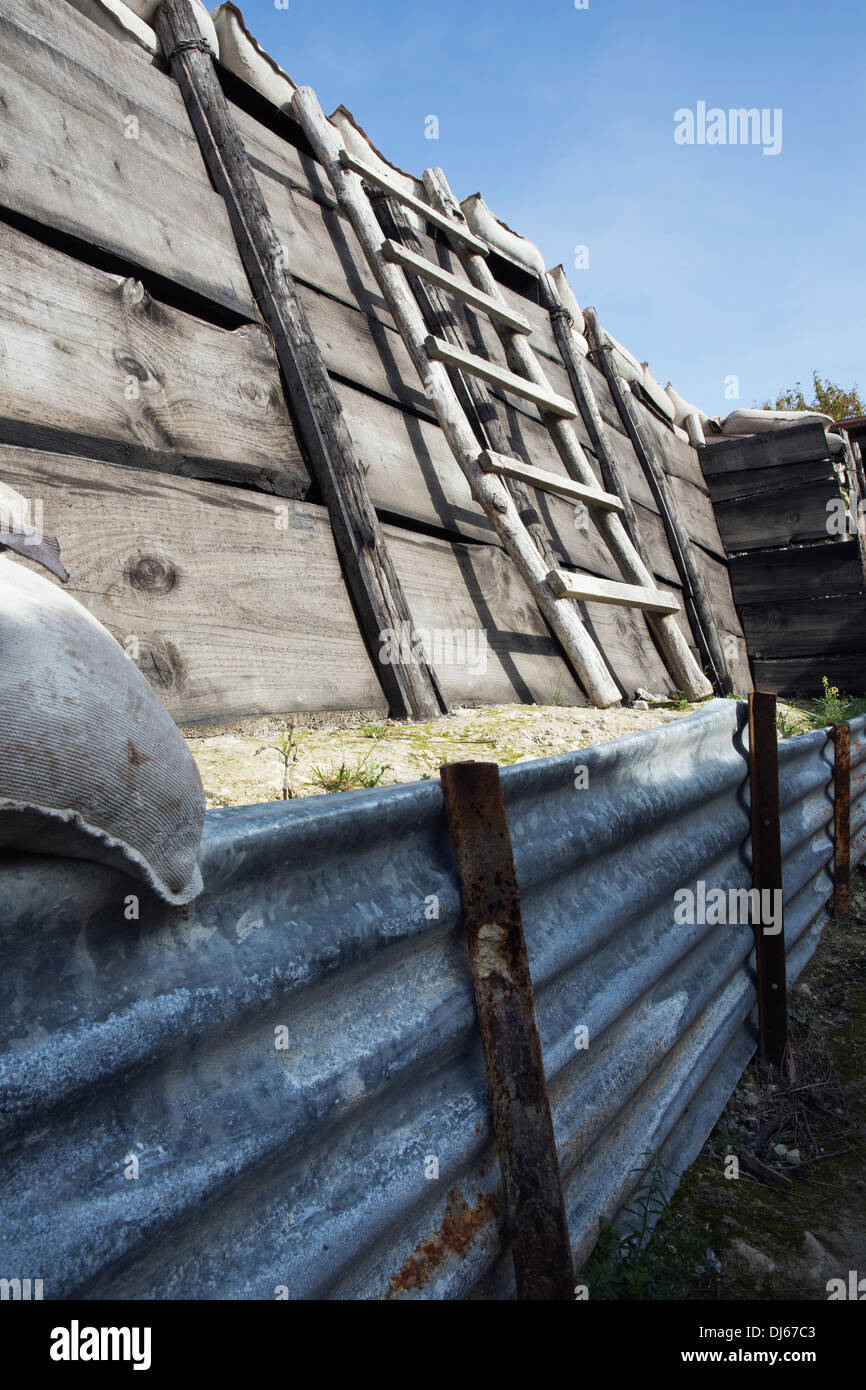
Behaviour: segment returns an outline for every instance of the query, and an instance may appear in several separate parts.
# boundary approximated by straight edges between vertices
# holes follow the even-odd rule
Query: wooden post
[[[690,609],[691,626],[704,660],[714,672],[715,683],[723,695],[733,693],[733,681],[729,673],[711,602],[704,579],[694,559],[691,540],[663,466],[650,439],[638,422],[636,402],[616,371],[611,358],[611,350],[594,309],[590,308],[584,311],[588,339],[596,362],[604,374],[622,422],[657,503],[672,554]]]
[[[712,694],[712,686],[698,666],[674,617],[669,614],[648,618],[672,677],[690,700],[702,699]],[[655,586],[653,576],[638,554],[618,515],[602,511],[594,516],[595,523],[623,576],[629,583],[650,588]],[[597,487],[598,482],[569,421],[543,412],[544,423],[569,475],[578,482]],[[511,369],[541,386],[548,386],[544,372],[524,335],[509,333],[496,324]],[[423,181],[434,208],[463,216],[441,170],[437,168],[424,171]],[[455,250],[473,284],[487,294],[498,294],[496,283],[484,258],[457,245]]]
[[[497,764],[467,762],[441,767],[442,792],[457,863],[466,932],[502,1183],[508,1235],[511,1242],[518,1294],[520,1300],[571,1300],[574,1295],[573,1263],[520,908],[520,896]]]
[[[763,906],[765,893],[781,895],[776,901],[783,904],[783,889],[778,762],[778,737],[776,723],[776,695],[754,691],[749,696],[750,791],[753,865],[753,886],[758,892]],[[755,915],[755,943],[759,1026],[759,1052],[762,1060],[778,1068],[782,1067],[787,1041],[786,958],[783,912],[782,919],[775,934],[766,934],[763,910]]]
[[[840,922],[847,922],[850,918],[850,847],[851,825],[850,786],[850,729],[848,723],[839,723],[833,727],[834,755],[834,828],[833,911],[835,919]]]
[[[431,665],[415,655],[416,642],[399,642],[406,659],[398,664],[383,657],[386,633],[414,633],[410,610],[389,555],[343,413],[292,278],[286,256],[220,86],[208,45],[201,37],[190,0],[165,0],[153,22],[179,87],[214,185],[225,201],[239,251],[260,311],[272,335],[298,430],[329,515],[336,548],[366,646],[394,716],[421,719],[432,718],[448,708]]]
[[[582,418],[601,469],[605,487],[618,496],[623,504],[623,524],[648,572],[652,569],[650,555],[640,530],[635,510],[629,493],[626,479],[608,439],[607,428],[597,405],[583,357],[574,344],[570,315],[550,275],[546,274],[539,279],[542,303],[548,310],[554,335]]]

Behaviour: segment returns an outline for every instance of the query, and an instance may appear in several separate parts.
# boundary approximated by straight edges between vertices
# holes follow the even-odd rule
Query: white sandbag
[[[646,394],[664,416],[673,423],[675,418],[675,408],[670,398],[650,371],[647,363],[642,363],[641,385]]]
[[[834,423],[831,416],[810,410],[782,411],[744,409],[730,413],[722,423],[722,433],[726,435],[740,436],[771,431],[787,425],[793,425],[814,422],[828,426]]]
[[[617,374],[627,383],[642,382],[643,376],[643,367],[631,353],[609,333],[605,332],[605,337],[607,342],[613,350],[611,354],[612,363]]]
[[[576,333],[581,335],[585,334],[585,323],[584,316],[576,297],[566,277],[563,266],[559,264],[548,273],[562,302],[572,316],[573,324]]]
[[[219,42],[213,20],[204,4],[199,0],[192,0],[195,15],[202,37],[208,41],[216,56],[220,57]],[[126,0],[128,7],[142,20],[151,27],[156,14],[164,0]]]
[[[212,16],[220,47],[220,59],[227,68],[279,108],[284,108],[290,103],[297,88],[295,83],[261,47],[245,25],[242,14],[234,5],[229,3],[214,10]]]
[[[461,207],[471,230],[494,248],[534,273],[541,275],[545,273],[544,259],[536,246],[525,238],[514,232],[498,219],[486,205],[479,192],[464,200]]]
[[[408,193],[429,203],[429,199],[422,182],[391,164],[381,153],[345,107],[340,106],[327,118],[338,130],[349,153],[360,159]],[[426,220],[403,205],[401,210],[404,217],[416,231],[425,232]]]
[[[666,387],[666,392],[674,407],[675,412],[674,417],[675,423],[684,428],[686,418],[695,413],[703,423],[709,418],[705,412],[680,396],[669,381]]]
[[[706,442],[705,434],[702,421],[696,413],[692,413],[685,418],[685,425],[689,441],[694,448],[701,448],[705,446]]]
[[[161,46],[154,30],[141,19],[121,0],[68,0],[72,7],[114,38],[141,48],[152,55],[161,54]]]
[[[5,555],[0,557],[0,703],[3,713],[0,740],[0,845],[5,849],[66,856],[109,864],[150,885],[166,902],[186,904],[203,889],[196,861],[204,817],[204,796],[197,766],[173,721],[130,657],[96,618],[61,588]]]

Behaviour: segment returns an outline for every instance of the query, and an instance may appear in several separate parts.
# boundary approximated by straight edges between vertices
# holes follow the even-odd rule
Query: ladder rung
[[[484,450],[479,457],[478,463],[484,471],[515,479],[535,488],[606,511],[623,511],[623,504],[617,496],[590,487],[563,476],[525,464],[522,460],[502,455],[491,450]]]
[[[547,582],[556,597],[583,600],[637,608],[650,612],[670,614],[679,611],[679,603],[671,593],[641,586],[610,581],[605,579],[553,570],[548,573]]]
[[[576,418],[577,408],[563,397],[487,360],[456,347],[432,335],[428,335],[425,344],[428,356],[473,375],[534,403],[541,409],[566,418]]]
[[[531,334],[532,329],[527,320],[504,303],[477,289],[468,282],[461,280],[424,256],[417,255],[393,240],[386,240],[382,247],[382,253],[387,260],[400,265],[405,269],[415,273],[462,299],[471,306],[485,312],[490,318],[499,320],[514,331],[523,334]]]
[[[486,256],[490,252],[487,244],[474,235],[469,229],[402,188],[398,183],[346,150],[340,149],[340,162],[342,167],[360,175],[369,183],[394,197],[423,217],[430,223],[446,231],[450,236],[455,237],[471,248],[476,253]]]

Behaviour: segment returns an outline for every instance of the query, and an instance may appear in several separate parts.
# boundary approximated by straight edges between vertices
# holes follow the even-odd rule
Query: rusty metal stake
[[[840,922],[847,922],[850,917],[850,846],[851,824],[850,789],[850,729],[848,723],[839,723],[833,727],[834,751],[834,860],[833,881],[834,885],[833,904],[834,918]]]
[[[574,1298],[573,1264],[520,909],[520,896],[497,764],[463,762],[441,767],[441,780],[448,822],[457,860],[465,924],[501,1174],[508,1232],[511,1240],[518,1295],[520,1300],[564,1300]]]
[[[754,691],[749,697],[750,788],[753,865],[753,885],[760,895],[759,901],[763,904],[766,893],[783,892],[778,759],[778,739],[776,721],[776,695]],[[787,1042],[786,957],[783,917],[778,932],[768,936],[759,911],[755,925],[755,936],[759,1029],[759,1052],[762,1060],[778,1068],[782,1067]]]

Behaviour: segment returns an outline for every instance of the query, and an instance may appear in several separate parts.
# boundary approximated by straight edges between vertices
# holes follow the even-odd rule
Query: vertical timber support
[[[590,379],[582,356],[574,345],[571,316],[549,274],[538,277],[542,304],[547,309],[556,342],[569,378],[570,385],[601,469],[605,488],[617,496],[623,504],[623,524],[642,562],[650,573],[652,568],[649,552],[643,539],[625,478],[609,441],[607,430],[593,393]]]
[[[173,75],[178,84],[213,183],[225,201],[238,249],[262,316],[270,329],[298,429],[329,516],[337,552],[370,657],[394,716],[421,719],[434,717],[447,707],[430,663],[416,655],[418,642],[399,643],[407,658],[398,665],[381,654],[387,632],[415,634],[408,603],[390,558],[343,413],[292,278],[286,256],[219,83],[210,48],[201,37],[190,0],[165,0],[153,21]]]
[[[458,869],[466,933],[488,1083],[492,1117],[500,1167],[508,1234],[511,1241],[518,1294],[520,1300],[571,1300],[574,1295],[573,1263],[520,909],[520,896],[497,764],[457,763],[441,767],[442,791]]]
[[[749,696],[749,744],[750,790],[753,866],[753,887],[758,891],[761,910],[754,915],[759,1034],[759,1053],[761,1060],[778,1069],[782,1067],[787,1046],[786,960],[784,922],[776,695],[754,691]],[[774,922],[772,933],[767,931],[763,906],[770,894],[780,895],[769,900],[780,905],[779,922]]]
[[[611,358],[611,351],[595,311],[590,308],[584,311],[588,338],[595,361],[605,376],[620,418],[658,505],[673,558],[691,609],[692,626],[704,660],[713,672],[717,689],[723,694],[733,694],[733,682],[729,672],[710,599],[704,579],[695,562],[690,538],[663,466],[652,443],[638,421],[635,401],[616,371]]]
[[[851,777],[850,754],[850,729],[848,723],[839,723],[833,727],[834,755],[834,822],[833,915],[838,922],[847,922],[850,917],[850,855],[851,821],[850,786]]]

